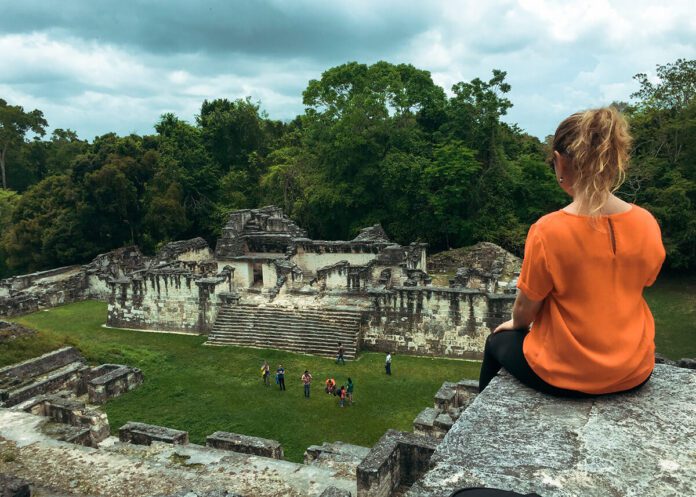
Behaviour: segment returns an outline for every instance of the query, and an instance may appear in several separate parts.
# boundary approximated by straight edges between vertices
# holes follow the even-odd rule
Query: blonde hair
[[[570,160],[574,174],[572,187],[579,204],[579,212],[588,212],[592,218],[597,218],[609,195],[618,189],[625,179],[632,139],[626,119],[614,106],[574,113],[559,124],[553,139],[552,150],[566,155]]]

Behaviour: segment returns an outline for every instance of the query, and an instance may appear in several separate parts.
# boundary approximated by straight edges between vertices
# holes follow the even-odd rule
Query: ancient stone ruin
[[[413,421],[413,433],[388,430],[371,449],[337,441],[307,447],[303,465],[283,460],[282,446],[276,441],[219,431],[207,436],[205,447],[190,442],[186,431],[132,421],[119,428],[118,438],[110,436],[108,420],[92,403],[83,385],[119,368],[89,367],[74,349],[66,348],[0,370],[3,396],[13,406],[0,407],[0,489],[4,495],[32,495],[33,488],[43,495],[99,495],[125,497],[145,495],[164,497],[259,497],[270,496],[305,497],[447,497],[457,488],[487,486],[552,497],[623,495],[671,496],[696,494],[696,467],[692,462],[696,381],[695,361],[687,358],[672,366],[662,357],[647,385],[634,393],[583,399],[558,399],[530,390],[503,371],[480,396],[473,381],[445,382],[433,398],[433,407],[427,407]],[[135,387],[142,378],[134,369],[129,385]],[[35,393],[23,402],[18,392]],[[67,371],[81,371],[78,379]],[[67,373],[57,382],[59,371]]]
[[[142,372],[138,369],[122,365],[107,364],[91,368],[75,348],[66,347],[29,360],[0,369],[0,408],[12,408],[50,419],[52,423],[43,431],[58,440],[94,447],[110,435],[110,429],[106,415],[98,409],[97,405],[131,390],[143,382]]]
[[[426,267],[426,245],[415,243],[403,247],[390,241],[380,224],[364,229],[351,241],[313,240],[277,207],[232,211],[213,252],[202,238],[168,243],[153,257],[146,257],[135,247],[128,247],[98,256],[90,264],[56,269],[0,281],[0,315],[11,316],[89,298],[109,301],[107,324],[113,327],[208,334],[208,345],[238,345],[276,348],[322,355],[333,355],[341,341],[350,360],[359,350],[388,351],[410,354],[479,358],[486,336],[493,327],[508,318],[514,298],[516,280],[521,261],[492,243],[473,246],[448,286],[434,286]]]

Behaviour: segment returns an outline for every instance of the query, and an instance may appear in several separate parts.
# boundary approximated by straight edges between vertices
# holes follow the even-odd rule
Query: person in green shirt
[[[351,378],[348,378],[347,383],[347,395],[350,405],[353,405],[353,393],[354,385]]]

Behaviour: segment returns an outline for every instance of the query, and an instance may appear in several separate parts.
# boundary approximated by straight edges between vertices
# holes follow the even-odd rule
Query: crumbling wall
[[[369,292],[373,300],[373,309],[367,316],[361,339],[363,349],[376,351],[469,358],[480,358],[484,347],[486,337],[493,328],[509,318],[515,296],[483,293],[475,290],[434,287],[398,287],[391,290]]]
[[[8,317],[33,312],[42,309],[82,300],[88,287],[86,276],[79,266],[71,266],[12,277],[0,281],[0,316]]]
[[[169,331],[185,331],[203,333],[210,331],[217,315],[221,302],[219,298],[220,293],[232,292],[234,269],[227,267],[214,276],[200,275],[189,267],[176,266],[146,271],[128,278],[110,281],[111,292],[107,313],[107,325],[115,327]]]

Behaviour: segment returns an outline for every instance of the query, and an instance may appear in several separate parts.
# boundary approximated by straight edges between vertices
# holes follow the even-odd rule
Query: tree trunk
[[[0,168],[2,176],[2,187],[3,189],[7,189],[5,161],[8,144],[6,143],[3,147],[2,152],[0,152]]]

